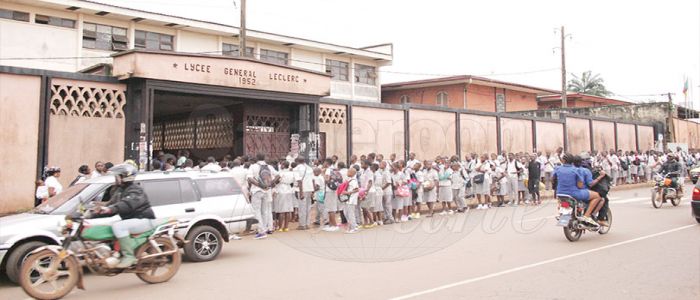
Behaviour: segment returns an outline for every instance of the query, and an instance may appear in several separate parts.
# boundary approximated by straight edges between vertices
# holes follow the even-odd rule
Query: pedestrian
[[[526,182],[528,182],[528,176],[529,178],[527,166],[528,162],[526,159],[525,154],[521,153],[517,159],[521,166],[519,170],[518,177],[518,204],[520,204],[522,200],[525,204],[529,203],[528,197],[530,196]]]
[[[256,155],[257,162],[251,165],[248,171],[247,180],[251,187],[251,204],[256,220],[258,221],[256,239],[261,239],[266,238],[272,226],[272,213],[271,209],[272,189],[274,185],[279,179],[277,172],[270,166],[266,163],[264,154],[260,153]]]
[[[90,170],[88,165],[81,165],[78,170],[78,174],[74,180],[68,186],[72,186],[78,183],[80,183],[88,179],[92,171]]]
[[[452,200],[453,202],[452,191],[452,182],[451,178],[453,173],[453,171],[450,166],[446,163],[444,159],[440,159],[438,166],[438,174],[439,178],[438,185],[438,200],[440,201],[442,209],[440,215],[452,214],[454,213],[451,208]]]
[[[324,202],[325,214],[327,214],[328,220],[328,225],[323,227],[322,230],[331,232],[338,231],[336,212],[338,211],[338,198],[336,191],[343,181],[343,177],[338,168],[334,167],[333,159],[327,158],[324,164],[326,168],[324,179],[327,187]]]
[[[541,167],[540,162],[535,155],[532,155],[528,164],[527,171],[528,169],[528,185],[527,185],[529,193],[530,193],[533,204],[537,205],[541,204],[540,192],[539,188],[540,182],[540,178]]]
[[[312,179],[312,183],[314,187],[314,192],[312,198],[315,202],[316,214],[319,224],[325,227],[328,223],[328,215],[326,214],[325,203],[326,187],[325,183],[324,174],[320,167],[313,167],[313,173],[314,175]]]
[[[47,186],[45,184],[43,180],[37,180],[35,183],[35,198],[34,207],[38,206],[45,202],[49,197],[49,190]]]
[[[58,179],[61,175],[61,169],[58,167],[51,167],[47,168],[45,174],[47,178],[43,181],[48,188],[48,192],[50,198],[61,193],[63,189],[62,185]]]
[[[403,215],[403,208],[406,198],[410,197],[410,192],[406,195],[406,182],[405,173],[401,172],[401,167],[399,163],[395,162],[391,169],[392,200],[392,211],[394,218],[394,222],[404,222],[408,221],[407,216]]]
[[[469,180],[468,176],[466,172],[461,166],[458,162],[452,162],[451,165],[452,174],[450,178],[451,184],[452,198],[452,202],[454,202],[457,208],[457,212],[464,213],[466,205],[464,200],[465,188],[465,183]]]
[[[519,179],[519,175],[522,171],[523,167],[519,161],[515,157],[513,153],[509,153],[507,157],[507,161],[505,166],[502,170],[505,172],[507,188],[507,195],[509,195],[510,201],[511,206],[515,206],[520,203],[518,184]]]
[[[281,161],[279,173],[279,182],[274,189],[275,195],[273,202],[273,211],[277,214],[278,226],[278,232],[289,232],[289,224],[293,210],[293,202],[296,200],[292,188],[292,186],[295,180],[295,174],[291,171],[289,162],[285,161]],[[235,159],[233,163],[237,163]]]
[[[358,232],[355,213],[358,202],[359,192],[359,185],[357,181],[356,176],[357,172],[355,168],[349,168],[347,175],[348,177],[347,182],[347,186],[346,190],[341,193],[340,200],[341,202],[345,202],[345,211],[344,213],[348,222],[348,229],[345,233],[352,234]]]
[[[107,171],[103,162],[99,161],[97,161],[94,166],[95,169],[94,169],[90,175],[90,178],[94,178],[98,177],[103,176],[105,175]]]
[[[498,203],[498,207],[502,207],[505,206],[505,197],[510,194],[510,187],[508,175],[505,167],[492,164],[491,167],[492,175],[493,177],[492,194],[496,196]]]
[[[424,174],[425,177],[422,183],[423,193],[423,200],[427,204],[428,208],[428,217],[433,217],[434,213],[434,205],[437,200],[437,192],[439,184],[439,174],[436,166],[433,165],[434,163],[430,161],[425,161]]]
[[[384,176],[382,172],[377,163],[372,163],[370,168],[374,174],[373,185],[372,189],[370,190],[370,194],[374,202],[372,208],[372,212],[374,215],[374,219],[377,225],[383,225],[384,219],[383,213],[384,209],[383,207],[384,189]]]
[[[306,162],[305,158],[301,157],[297,157],[297,166],[294,168],[295,180],[299,189],[298,198],[298,209],[299,223],[298,230],[305,230],[309,229],[310,216],[309,215],[312,202],[312,194],[314,190],[313,181],[313,170]]]
[[[380,170],[384,177],[383,182],[384,183],[383,188],[384,192],[382,205],[384,209],[385,224],[391,224],[395,222],[393,211],[393,205],[392,200],[393,196],[392,175],[392,168],[386,161],[382,160],[380,162]],[[377,156],[381,158],[381,154]]]
[[[209,156],[207,159],[207,164],[200,168],[201,171],[218,172],[222,172],[222,168],[213,156]],[[268,166],[272,168],[272,165]],[[168,168],[170,167],[166,167],[166,171]]]
[[[491,164],[488,158],[487,154],[482,154],[480,158],[475,167],[475,174],[473,181],[474,192],[476,195],[478,204],[477,209],[486,209],[490,208],[491,202],[490,192],[491,188],[492,179],[491,170]]]
[[[359,199],[362,211],[363,221],[363,228],[371,228],[376,226],[374,219],[373,209],[375,198],[372,192],[374,191],[374,172],[370,168],[370,162],[365,158],[361,163],[362,173],[360,177],[360,190],[358,199]]]

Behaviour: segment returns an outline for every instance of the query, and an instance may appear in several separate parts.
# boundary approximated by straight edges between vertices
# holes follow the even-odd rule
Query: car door
[[[228,229],[231,233],[237,233],[243,231],[246,225],[246,220],[253,217],[252,209],[245,199],[240,188],[233,178],[229,177],[215,177],[211,178],[196,179],[195,182],[201,196],[200,206],[207,211],[215,214],[223,218],[227,225]]]
[[[171,179],[161,179],[145,180],[137,182],[144,190],[148,198],[157,219],[161,220],[169,218],[175,218],[182,222],[188,221],[195,215],[196,211],[190,203],[184,203],[182,197],[182,178],[173,178]]]

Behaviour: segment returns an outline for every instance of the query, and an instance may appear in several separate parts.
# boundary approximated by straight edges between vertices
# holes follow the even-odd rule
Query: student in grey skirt
[[[295,195],[291,185],[294,183],[294,173],[289,168],[289,163],[286,161],[282,161],[279,174],[280,178],[280,182],[275,187],[275,196],[273,200],[273,212],[277,213],[278,225],[278,231],[285,232],[289,230],[288,227],[294,207],[293,205],[296,201]]]
[[[427,204],[429,212],[427,216],[432,217],[434,213],[434,205],[437,200],[438,176],[438,171],[433,167],[433,163],[426,161],[425,164],[425,171],[424,173],[425,179],[422,183],[423,192],[423,201]]]

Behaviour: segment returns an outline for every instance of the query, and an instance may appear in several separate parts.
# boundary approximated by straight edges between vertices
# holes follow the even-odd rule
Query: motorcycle
[[[185,242],[174,234],[178,221],[169,220],[149,231],[136,235],[132,235],[138,246],[135,252],[137,263],[125,269],[115,268],[119,261],[119,244],[109,225],[90,226],[86,221],[91,216],[91,212],[77,213],[67,216],[65,225],[61,226],[64,237],[62,245],[50,245],[39,248],[29,254],[21,268],[19,280],[22,288],[28,295],[37,299],[56,299],[64,297],[76,287],[83,290],[83,266],[87,267],[92,273],[105,276],[112,276],[124,273],[135,273],[138,278],[150,284],[166,282],[176,274],[181,264],[181,256],[177,243]]]
[[[609,206],[606,212],[606,216],[607,226],[594,226],[585,222],[582,218],[587,207],[586,203],[577,200],[570,196],[558,194],[557,197],[560,205],[557,225],[563,227],[565,237],[571,242],[579,240],[583,233],[587,231],[594,232],[601,234],[607,234],[611,228],[612,222],[612,213]]]
[[[673,206],[679,206],[682,196],[673,185],[673,179],[669,176],[680,174],[677,172],[672,172],[664,175],[657,172],[654,176],[655,183],[652,189],[651,200],[653,207],[658,209],[665,203],[670,200]]]

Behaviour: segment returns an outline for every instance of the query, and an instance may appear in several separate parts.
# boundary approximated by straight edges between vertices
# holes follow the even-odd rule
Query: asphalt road
[[[364,230],[357,234],[329,233],[312,230],[276,233],[265,240],[253,240],[251,236],[227,244],[217,261],[205,263],[184,263],[179,272],[170,282],[156,285],[145,284],[130,273],[113,277],[86,276],[85,280],[86,290],[75,290],[65,298],[74,299],[244,299],[525,299],[700,299],[700,226],[690,215],[688,195],[679,207],[665,206],[657,210],[651,206],[648,188],[612,192],[613,224],[609,234],[586,233],[577,243],[568,242],[554,220],[555,209],[553,201],[537,208],[527,207],[474,210],[462,214],[424,218],[406,223]],[[23,299],[27,297],[22,290],[0,279],[0,299]]]

